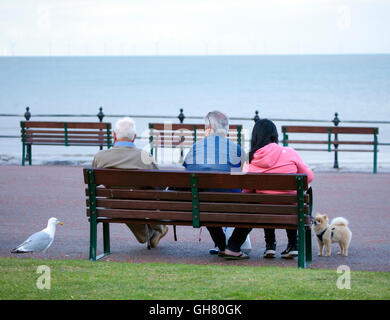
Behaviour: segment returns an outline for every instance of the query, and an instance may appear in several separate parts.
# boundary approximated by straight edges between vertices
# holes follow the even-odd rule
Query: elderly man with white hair
[[[246,160],[246,155],[244,151],[241,147],[228,139],[229,123],[227,116],[218,111],[208,112],[205,118],[205,139],[196,142],[190,149],[185,158],[183,165],[187,170],[195,171],[240,172]],[[219,249],[217,252],[219,256],[232,260],[247,259],[250,257],[241,251],[241,248],[251,230],[250,228],[235,228],[226,245],[226,237],[222,227],[207,227],[215,244]],[[230,192],[241,192],[241,190],[234,190],[218,189],[209,191]],[[211,249],[210,253],[215,252]]]
[[[114,140],[114,144],[111,149],[103,150],[97,153],[94,158],[92,164],[93,167],[102,168],[139,169],[157,169],[157,166],[154,162],[152,156],[143,150],[136,147],[134,143],[136,136],[136,128],[133,119],[126,117],[116,121],[113,134]],[[168,233],[168,227],[164,225],[148,225],[150,236],[151,234],[150,243],[151,247],[156,247],[161,239]],[[126,224],[133,233],[137,240],[141,243],[147,242],[147,233],[143,224]]]

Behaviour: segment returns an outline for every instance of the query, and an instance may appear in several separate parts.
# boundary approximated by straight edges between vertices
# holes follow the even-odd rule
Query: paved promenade
[[[1,183],[0,188],[0,256],[6,257],[13,256],[8,252],[23,241],[31,234],[44,228],[48,219],[53,216],[61,220],[65,226],[58,226],[55,240],[47,254],[47,259],[88,259],[89,239],[89,226],[85,211],[84,185],[81,167],[57,166],[0,166]],[[337,245],[333,244],[332,257],[317,257],[318,249],[316,240],[313,236],[313,262],[310,268],[326,268],[335,269],[340,265],[347,265],[354,270],[390,271],[390,173],[384,173],[375,175],[370,173],[315,173],[315,178],[312,184],[314,192],[314,212],[326,213],[330,218],[341,216],[348,218],[353,235],[348,257],[337,256]],[[228,261],[208,254],[208,249],[212,247],[212,242],[206,228],[196,229],[189,227],[177,227],[178,241],[174,242],[172,226],[166,237],[162,239],[158,247],[148,251],[145,245],[138,244],[126,226],[114,224],[111,227],[111,255],[104,260],[135,262],[160,262],[205,264],[267,266],[296,266],[296,260],[285,260],[278,257],[272,260],[264,259],[263,254],[265,247],[262,229],[255,229],[251,232],[252,250],[248,261]],[[277,249],[280,253],[286,248],[287,240],[284,230],[277,230]],[[99,241],[98,254],[102,247],[101,234],[101,226],[99,226]],[[46,258],[41,254],[34,254],[38,258]]]

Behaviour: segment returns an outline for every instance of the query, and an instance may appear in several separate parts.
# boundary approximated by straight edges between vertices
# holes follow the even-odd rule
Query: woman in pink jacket
[[[248,162],[244,163],[243,172],[268,173],[300,173],[307,174],[309,183],[312,181],[314,176],[312,171],[304,162],[297,152],[293,149],[289,147],[285,147],[278,145],[278,134],[277,129],[274,123],[267,119],[257,120],[254,126],[252,133],[251,146]],[[286,250],[281,253],[282,258],[292,258],[298,256],[297,243],[297,230],[287,229],[288,244]],[[264,254],[264,258],[274,258],[276,246],[275,229],[264,229],[266,245],[266,250]],[[277,191],[253,190],[243,190],[243,192],[272,193],[281,193]]]

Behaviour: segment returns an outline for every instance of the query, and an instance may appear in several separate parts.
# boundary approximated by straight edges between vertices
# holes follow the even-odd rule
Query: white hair
[[[115,125],[114,130],[117,139],[128,139],[133,140],[135,136],[136,132],[136,128],[135,123],[133,119],[129,117],[125,117],[117,121]]]
[[[228,134],[229,128],[229,122],[227,116],[222,113],[218,111],[212,111],[207,114],[205,118],[205,129],[210,128],[212,133],[217,134],[222,134],[226,136]]]

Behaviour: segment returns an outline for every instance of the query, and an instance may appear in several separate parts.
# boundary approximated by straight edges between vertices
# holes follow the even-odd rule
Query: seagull
[[[17,247],[9,252],[14,253],[42,252],[44,253],[51,245],[54,239],[57,224],[62,225],[64,224],[57,219],[57,218],[53,217],[48,220],[47,227],[44,229],[31,235],[30,237]]]

